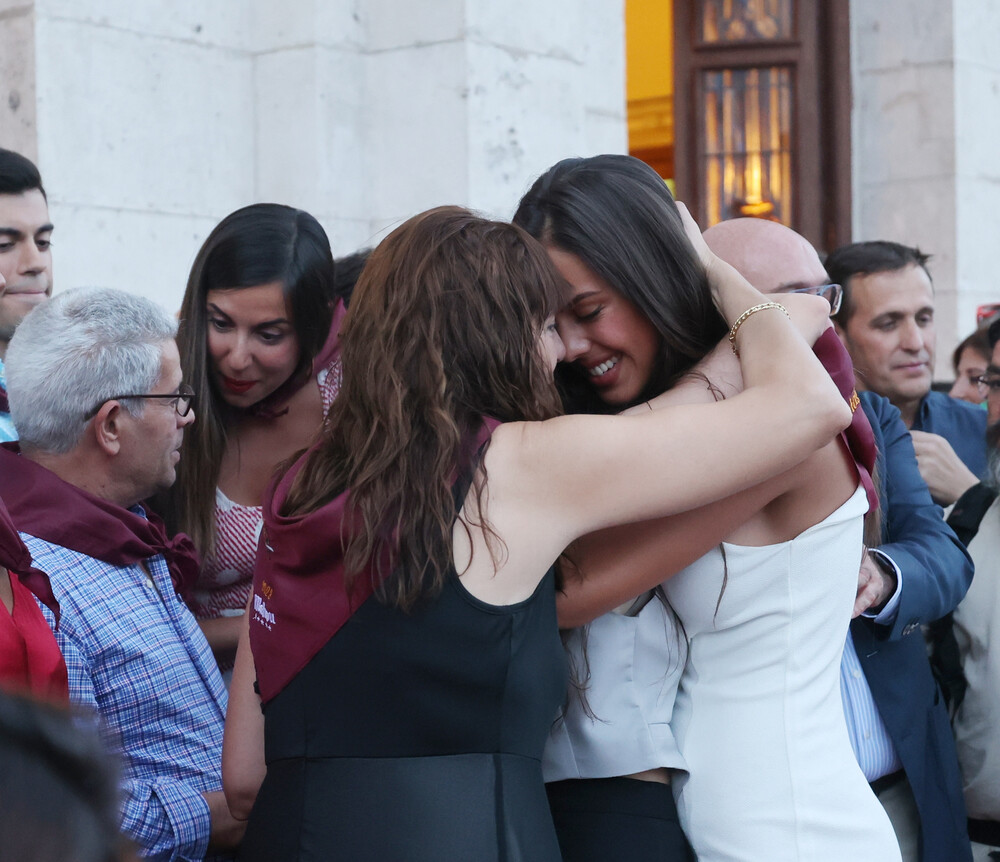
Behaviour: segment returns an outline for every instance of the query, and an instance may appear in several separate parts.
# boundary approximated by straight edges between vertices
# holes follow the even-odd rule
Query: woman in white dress
[[[683,860],[689,852],[676,842],[664,852],[665,824],[650,812],[663,805],[664,786],[671,783],[684,831],[702,861],[899,859],[892,827],[853,758],[839,693],[839,660],[854,603],[862,551],[862,523],[868,504],[852,457],[838,439],[783,476],[738,498],[663,522],[590,537],[568,552],[581,565],[583,580],[568,587],[559,607],[562,624],[589,623],[586,635],[571,634],[568,642],[587,685],[583,699],[571,699],[565,719],[554,728],[546,756],[546,778],[564,856],[570,862],[597,860],[614,845],[631,859]],[[711,309],[669,191],[652,170],[629,156],[602,156],[561,161],[538,180],[522,201],[514,220],[543,242],[571,289],[569,303],[556,318],[567,350],[561,380],[568,409],[577,412],[647,411],[667,404],[712,403],[742,390],[738,361],[727,341],[715,347],[726,330]],[[670,574],[692,564],[665,585],[664,601],[626,602]]]

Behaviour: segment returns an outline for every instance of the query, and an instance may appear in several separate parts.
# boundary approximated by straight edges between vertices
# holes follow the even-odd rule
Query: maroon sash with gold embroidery
[[[346,492],[307,515],[288,517],[279,514],[296,475],[305,465],[312,449],[267,489],[263,505],[264,523],[257,552],[249,623],[251,644],[260,696],[264,703],[275,697],[342,627],[375,590],[375,579],[371,570],[357,576],[349,593],[344,584],[344,539],[349,533]],[[459,457],[467,464],[499,423],[490,418]]]

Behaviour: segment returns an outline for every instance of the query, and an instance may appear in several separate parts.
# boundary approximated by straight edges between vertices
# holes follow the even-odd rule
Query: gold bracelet
[[[750,307],[741,314],[734,323],[729,332],[729,340],[734,354],[739,357],[739,353],[736,343],[736,335],[741,325],[754,314],[765,309],[779,309],[788,317],[788,313],[784,306],[776,302],[770,301]]]

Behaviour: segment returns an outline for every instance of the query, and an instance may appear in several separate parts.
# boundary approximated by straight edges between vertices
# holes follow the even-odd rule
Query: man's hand
[[[897,583],[895,576],[884,571],[873,558],[870,552],[866,550],[862,559],[859,575],[857,594],[852,617],[856,617],[868,611],[876,613],[881,610],[895,592]]]
[[[966,467],[945,438],[935,434],[913,430],[911,435],[920,473],[927,485],[935,502],[943,506],[951,505],[967,490],[979,482],[978,478]]]
[[[222,791],[209,791],[202,794],[209,806],[211,821],[211,832],[209,842],[209,852],[223,852],[233,850],[239,847],[241,841],[247,825],[245,821],[236,820],[231,814]]]

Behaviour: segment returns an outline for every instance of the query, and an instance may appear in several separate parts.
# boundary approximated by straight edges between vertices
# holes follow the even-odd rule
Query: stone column
[[[520,196],[536,175],[564,156],[626,151],[623,3],[600,0],[517,0],[501,4],[487,0],[410,0],[403,15],[396,0],[370,0],[365,4],[369,24],[368,172],[372,182],[371,209],[378,226],[389,225],[420,209],[443,203],[465,204],[497,217],[510,217]]]
[[[35,26],[34,4],[28,0],[0,0],[0,146],[22,153],[33,160],[37,159],[37,147],[34,32]]]
[[[0,0],[0,143],[36,156],[48,190],[55,231],[56,289],[96,283],[140,292],[176,309],[197,247],[221,216],[252,201],[273,200],[307,209],[322,220],[337,256],[377,242],[386,228],[429,206],[453,202],[507,218],[531,180],[560,157],[625,150],[624,11],[621,0],[516,0],[502,5],[489,0],[341,0],[231,0],[206,4],[197,0]]]
[[[976,304],[1000,299],[995,280],[996,215],[1000,210],[1000,168],[994,146],[1000,132],[1000,58],[990,37],[1000,29],[1000,3],[971,0],[884,0],[878,3],[855,0],[851,3],[853,111],[854,239],[889,239],[916,246],[934,255],[929,267],[935,283],[938,326],[937,379],[951,379],[950,354],[956,343],[973,329]]]
[[[1000,55],[995,38],[1000,31],[1000,3],[995,0],[954,0],[956,149],[957,326],[955,334],[959,341],[972,330],[976,305],[1000,301],[1000,124]]]

